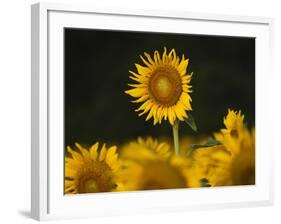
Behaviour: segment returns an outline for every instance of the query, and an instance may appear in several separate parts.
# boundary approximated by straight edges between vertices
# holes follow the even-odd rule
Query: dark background
[[[254,126],[255,118],[255,40],[251,38],[230,37],[198,35],[129,32],[76,29],[66,28],[65,34],[65,145],[73,145],[75,141],[88,145],[97,141],[115,144],[121,144],[127,140],[141,136],[172,136],[171,128],[168,122],[154,126],[152,120],[145,122],[145,116],[139,117],[134,110],[141,104],[134,104],[130,102],[133,98],[123,92],[129,88],[126,84],[134,82],[129,77],[129,70],[136,71],[134,63],[142,63],[139,57],[144,51],[153,54],[154,50],[159,50],[162,55],[164,45],[170,50],[174,47],[180,59],[183,54],[190,59],[188,71],[194,73],[192,81],[193,90],[192,97],[193,114],[198,127],[198,133],[194,133],[186,124],[181,123],[180,130],[180,135],[187,135],[210,134],[223,127],[223,118],[227,113],[227,108],[241,109],[245,116],[246,121],[250,127]]]

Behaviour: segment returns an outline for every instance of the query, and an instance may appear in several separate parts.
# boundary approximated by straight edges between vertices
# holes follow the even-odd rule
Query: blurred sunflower
[[[231,174],[232,184],[235,185],[250,185],[255,184],[255,131],[254,129],[250,130],[247,130],[242,133],[243,137],[239,142],[240,153],[234,156],[234,157],[231,168]]]
[[[225,126],[226,128],[221,130],[221,132],[214,134],[214,137],[224,145],[226,149],[231,153],[232,161],[230,168],[230,170],[232,185],[246,185],[255,184],[255,129],[249,130],[244,122],[244,115],[241,114],[241,111],[234,111],[229,109],[228,114],[224,120]]]
[[[217,146],[202,148],[200,148],[192,152],[188,159],[192,165],[189,168],[190,172],[189,173],[189,182],[191,187],[200,187],[202,183],[201,182],[202,179],[206,179],[211,186],[224,186],[231,185],[230,173],[231,159],[230,153],[229,153],[222,144]]]
[[[221,145],[204,148],[200,148],[192,152],[190,157],[191,163],[190,173],[196,178],[190,178],[190,183],[193,187],[199,185],[198,179],[206,178],[212,186],[248,185],[255,184],[255,130],[249,130],[243,122],[244,118],[240,111],[238,112],[229,109],[228,115],[224,119],[225,129],[221,129],[221,131],[214,134],[215,139],[221,143]]]
[[[229,135],[232,137],[238,137],[239,132],[244,128],[244,122],[243,124],[244,119],[244,115],[241,114],[241,111],[239,111],[237,112],[230,109],[228,109],[228,114],[224,119],[224,124],[226,128],[225,129],[221,129],[221,132],[225,135]]]
[[[137,160],[143,160],[152,158],[153,160],[156,156],[160,159],[166,159],[171,156],[172,152],[171,151],[170,146],[168,143],[164,142],[159,143],[157,139],[153,139],[152,137],[144,138],[138,137],[137,141],[132,141],[125,145],[120,149],[122,158]]]
[[[124,146],[121,155],[123,165],[119,174],[127,190],[143,190],[166,189],[184,188],[188,186],[187,171],[188,173],[186,160],[178,156],[172,155],[169,150],[170,146],[166,143],[159,143],[155,140],[150,139],[144,140],[139,138],[138,141],[130,143]]]
[[[183,55],[181,60],[176,54],[175,50],[173,48],[168,54],[165,47],[161,58],[161,56],[157,50],[154,53],[153,59],[148,53],[144,53],[146,59],[140,56],[145,66],[135,64],[138,73],[129,70],[131,74],[130,78],[138,83],[134,84],[128,84],[133,88],[124,92],[137,99],[132,103],[143,103],[139,108],[135,110],[136,112],[143,111],[138,115],[140,116],[147,113],[146,121],[153,117],[154,119],[154,125],[158,123],[161,124],[162,120],[169,120],[170,124],[173,125],[176,119],[183,121],[188,116],[186,112],[192,110],[191,103],[192,100],[190,94],[192,92],[190,83],[192,74],[187,74],[187,68],[189,60]]]
[[[73,150],[71,147],[66,147],[71,156],[69,157],[65,157],[65,194],[102,192],[116,191],[122,185],[118,183],[116,178],[120,165],[116,151],[116,146],[112,146],[108,150],[104,144],[99,152],[98,150],[99,143],[95,144],[88,149],[82,147],[80,144],[76,143],[75,145],[79,150],[79,152]]]
[[[239,155],[241,152],[241,150],[245,150],[241,153],[245,153],[246,148],[250,148],[254,149],[255,147],[254,130],[250,132],[244,123],[244,115],[241,114],[241,111],[234,111],[229,109],[227,115],[224,119],[225,129],[221,129],[221,131],[217,133],[213,133],[216,140],[222,143],[231,154],[233,156]]]

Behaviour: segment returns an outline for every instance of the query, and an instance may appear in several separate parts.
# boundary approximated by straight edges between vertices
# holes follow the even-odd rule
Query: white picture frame
[[[31,203],[31,214],[34,219],[42,220],[106,216],[145,213],[232,207],[241,207],[271,205],[273,201],[273,152],[269,109],[266,105],[270,96],[270,82],[273,76],[272,66],[273,30],[273,18],[205,14],[200,13],[139,10],[113,9],[100,9],[90,6],[83,6],[43,3],[38,3],[31,6],[32,19],[31,23],[32,29],[32,136]],[[81,195],[64,196],[63,191],[63,155],[63,69],[63,27],[94,28],[117,30],[152,31],[182,33],[203,34],[256,37],[256,185],[250,186],[243,186],[191,189],[131,192],[123,193],[103,193],[92,195],[87,194]],[[188,29],[179,29],[182,24],[188,25]]]

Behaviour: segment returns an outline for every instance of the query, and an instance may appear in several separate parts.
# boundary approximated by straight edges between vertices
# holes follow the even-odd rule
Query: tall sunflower
[[[88,149],[84,148],[80,144],[76,143],[75,145],[80,151],[74,151],[71,147],[67,147],[68,152],[72,156],[65,157],[65,194],[83,193],[106,192],[112,191],[116,191],[121,186],[116,179],[116,175],[118,172],[120,164],[119,165],[118,155],[116,152],[117,147],[113,146],[107,149],[104,143],[101,150],[98,151],[99,142],[95,144]]]
[[[153,59],[148,53],[144,53],[146,59],[142,56],[140,56],[144,64],[144,65],[135,64],[138,72],[129,71],[131,74],[130,78],[138,83],[128,85],[134,88],[126,91],[126,93],[135,98],[138,98],[133,103],[143,103],[136,111],[142,111],[138,116],[148,113],[146,119],[154,118],[154,124],[160,123],[164,120],[168,119],[172,126],[176,119],[183,120],[188,117],[186,111],[192,111],[191,102],[192,100],[190,94],[192,92],[190,83],[192,74],[187,74],[187,68],[189,60],[183,55],[181,60],[176,54],[175,50],[173,48],[168,54],[165,47],[162,56],[155,50]]]
[[[192,110],[191,103],[192,100],[190,94],[192,92],[190,83],[192,75],[187,73],[187,69],[189,61],[183,54],[181,60],[173,48],[168,54],[165,47],[162,57],[158,51],[154,51],[153,59],[146,51],[144,55],[146,59],[142,56],[140,56],[144,64],[145,65],[135,64],[137,72],[129,71],[131,73],[130,78],[137,83],[132,84],[128,84],[133,88],[124,92],[137,99],[131,102],[134,103],[141,103],[141,106],[134,111],[139,112],[139,116],[147,113],[146,120],[147,121],[153,117],[153,124],[161,124],[162,120],[169,120],[169,122],[173,127],[175,150],[177,154],[179,153],[178,138],[178,121],[182,121],[188,118],[188,114],[187,112]]]

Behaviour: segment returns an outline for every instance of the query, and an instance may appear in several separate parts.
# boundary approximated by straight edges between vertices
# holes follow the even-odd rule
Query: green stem
[[[172,127],[173,127],[173,132],[174,146],[175,154],[178,155],[179,155],[180,150],[179,149],[179,122],[177,119]]]

